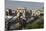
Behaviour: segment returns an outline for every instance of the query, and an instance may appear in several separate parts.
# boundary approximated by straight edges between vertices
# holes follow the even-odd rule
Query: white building
[[[17,16],[20,16],[20,12],[22,14],[21,18],[25,18],[25,8],[20,7],[16,9],[17,12]]]
[[[40,11],[34,10],[32,10],[32,16],[39,16],[40,15]]]

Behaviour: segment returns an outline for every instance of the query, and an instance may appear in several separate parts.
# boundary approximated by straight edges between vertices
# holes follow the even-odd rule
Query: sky
[[[6,7],[4,8],[9,8],[14,10],[18,7],[24,7],[32,9],[38,9],[44,7],[44,3],[42,2],[30,2],[18,1],[11,1],[7,0],[5,1],[5,5]]]

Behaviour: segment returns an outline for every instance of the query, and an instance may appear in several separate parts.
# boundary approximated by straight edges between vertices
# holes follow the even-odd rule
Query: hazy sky
[[[18,7],[24,7],[33,9],[38,8],[36,9],[44,7],[44,3],[36,2],[30,2],[18,1],[10,1],[6,0],[5,4],[6,3],[5,7],[6,5],[6,8],[9,8],[15,10],[17,6]]]

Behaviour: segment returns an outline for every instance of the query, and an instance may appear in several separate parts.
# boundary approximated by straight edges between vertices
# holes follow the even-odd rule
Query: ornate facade
[[[20,16],[21,13],[21,18],[25,18],[25,8],[18,8],[16,9],[17,13],[17,16]]]

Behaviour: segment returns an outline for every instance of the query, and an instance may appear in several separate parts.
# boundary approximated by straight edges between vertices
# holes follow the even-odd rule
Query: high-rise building
[[[9,10],[9,14],[11,17],[12,13],[12,10],[10,8]]]

